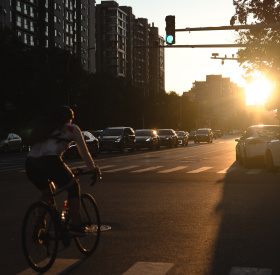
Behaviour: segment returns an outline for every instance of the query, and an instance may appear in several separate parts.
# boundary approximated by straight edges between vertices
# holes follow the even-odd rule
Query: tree
[[[243,68],[245,73],[245,78],[248,82],[255,77],[257,72],[270,80],[274,85],[275,89],[272,97],[267,104],[267,109],[275,109],[280,107],[279,93],[280,93],[279,87],[280,77],[280,30],[276,28],[269,28],[265,29],[255,29],[243,31],[239,31],[239,37],[236,42],[246,44],[279,44],[262,47],[247,47],[238,51],[238,61]],[[259,23],[264,24],[280,23],[280,0],[232,0],[235,7],[235,13],[230,20],[230,24],[233,25],[237,23],[244,24],[250,23],[255,24]]]

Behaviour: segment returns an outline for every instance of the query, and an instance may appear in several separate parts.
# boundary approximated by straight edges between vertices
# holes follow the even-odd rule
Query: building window
[[[19,16],[17,16],[17,26],[21,27],[22,25],[22,18]]]
[[[21,12],[21,5],[20,1],[17,1],[17,3],[16,10]]]

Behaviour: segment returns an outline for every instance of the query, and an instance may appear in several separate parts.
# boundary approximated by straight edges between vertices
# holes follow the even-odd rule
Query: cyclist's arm
[[[80,129],[77,125],[72,125],[76,127],[74,127],[74,140],[77,145],[78,151],[80,155],[86,164],[89,169],[89,170],[94,171],[96,170],[94,161],[93,160],[89,152],[84,139],[82,133]]]

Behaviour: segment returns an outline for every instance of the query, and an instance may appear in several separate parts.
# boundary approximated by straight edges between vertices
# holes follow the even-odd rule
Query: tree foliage
[[[280,101],[276,100],[280,92],[279,88],[280,76],[280,28],[266,28],[264,29],[255,29],[243,31],[239,31],[239,37],[237,40],[238,43],[249,44],[261,44],[261,47],[247,47],[238,51],[238,60],[245,72],[245,78],[249,81],[260,74],[264,76],[271,81],[275,85],[274,94],[267,106],[270,109],[277,109],[280,105]],[[235,7],[235,13],[231,19],[229,24],[233,25],[237,23],[244,24],[271,24],[280,22],[280,0],[234,0],[233,3]]]

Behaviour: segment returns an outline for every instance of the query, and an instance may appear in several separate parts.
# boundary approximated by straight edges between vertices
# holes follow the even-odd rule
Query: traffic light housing
[[[167,44],[171,45],[175,44],[175,16],[169,15],[168,17],[167,15],[165,19],[166,23],[166,35],[165,40]]]

